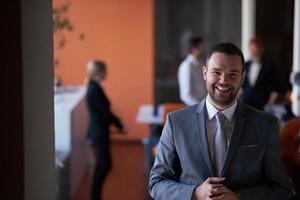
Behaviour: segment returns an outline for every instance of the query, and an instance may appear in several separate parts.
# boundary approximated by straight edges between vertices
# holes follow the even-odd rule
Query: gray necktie
[[[217,120],[217,124],[218,126],[214,141],[214,154],[215,154],[214,158],[214,162],[215,172],[216,172],[218,176],[220,176],[223,165],[225,158],[227,150],[227,139],[225,129],[225,122],[226,118],[222,112],[218,112],[215,116]]]

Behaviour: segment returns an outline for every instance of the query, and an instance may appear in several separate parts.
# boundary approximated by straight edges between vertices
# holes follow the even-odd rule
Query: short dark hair
[[[232,43],[226,42],[222,43],[220,43],[215,45],[211,50],[210,56],[212,56],[212,54],[217,53],[217,52],[226,54],[231,55],[238,55],[241,59],[243,69],[244,71],[244,65],[245,61],[244,56],[242,52],[239,47],[238,47]]]
[[[203,43],[203,39],[200,37],[192,37],[190,40],[190,49],[195,48],[197,48],[199,44]]]
[[[253,44],[259,47],[259,48],[263,48],[264,44],[263,46],[263,40],[262,42],[261,38],[257,37],[250,39],[249,44]]]

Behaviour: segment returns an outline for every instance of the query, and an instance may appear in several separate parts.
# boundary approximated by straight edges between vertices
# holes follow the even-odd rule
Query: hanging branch
[[[70,20],[67,16],[67,12],[69,11],[70,5],[67,3],[61,6],[54,7],[53,10],[52,17],[53,15],[53,23],[54,43],[54,49],[61,49],[65,47],[66,43],[66,32],[71,32],[75,29],[74,28]],[[85,39],[85,35],[82,33],[80,33],[79,36],[79,40],[81,41]],[[54,62],[54,66],[57,66],[59,63],[59,59],[57,58],[55,58]]]

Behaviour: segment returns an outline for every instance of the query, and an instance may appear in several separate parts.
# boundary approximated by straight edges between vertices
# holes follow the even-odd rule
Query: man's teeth
[[[227,92],[231,89],[229,88],[223,88],[217,87],[217,89],[221,92]]]

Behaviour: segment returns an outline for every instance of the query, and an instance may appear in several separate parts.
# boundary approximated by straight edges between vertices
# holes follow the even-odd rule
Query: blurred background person
[[[242,89],[242,98],[244,102],[249,104],[258,109],[263,110],[270,96],[271,92],[276,91],[278,87],[277,86],[278,71],[276,67],[263,55],[264,51],[263,45],[262,41],[258,38],[254,38],[249,41],[249,49],[250,59],[245,64],[246,75],[244,83]]]
[[[91,191],[91,200],[101,200],[101,195],[104,182],[110,170],[112,165],[111,158],[110,143],[109,128],[111,124],[115,125],[119,129],[120,133],[124,133],[125,131],[124,127],[121,121],[110,109],[110,103],[108,98],[107,98],[101,85],[102,81],[106,78],[107,74],[106,65],[103,61],[94,60],[87,63],[87,68],[88,80],[87,87],[86,100],[89,114],[88,139],[90,145],[93,151],[95,159],[95,166],[92,180]]]
[[[282,122],[288,121],[289,120],[295,117],[293,113],[289,104],[288,99],[285,95],[280,95],[280,94],[276,92],[272,92],[267,103],[264,108],[264,111],[268,112],[274,115]]]
[[[178,71],[178,79],[179,85],[180,99],[187,105],[191,105],[200,102],[207,95],[207,91],[205,86],[205,82],[203,78],[202,72],[202,68],[205,64],[205,59],[203,55],[204,46],[203,45],[203,39],[200,37],[194,37],[190,39],[190,53],[186,58],[180,65]]]

